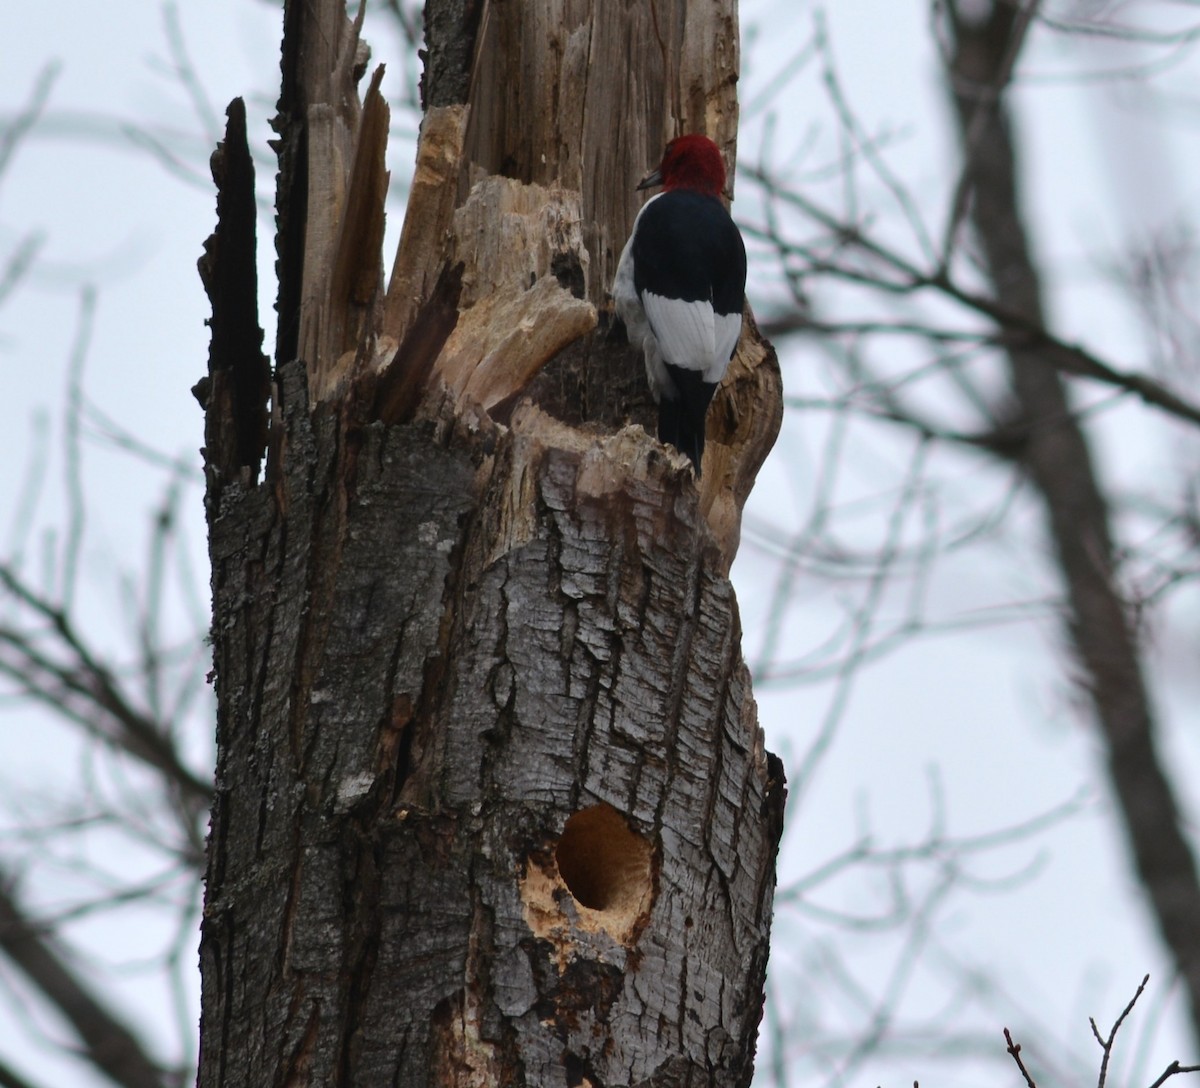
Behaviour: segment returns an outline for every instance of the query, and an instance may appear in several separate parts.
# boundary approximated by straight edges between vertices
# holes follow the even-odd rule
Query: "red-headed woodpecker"
[[[725,185],[725,170],[719,148],[705,136],[694,134],[677,138],[668,144],[659,167],[640,182],[639,190],[662,184],[663,190],[640,209],[619,262],[612,290],[616,310],[625,325],[630,343],[643,351],[650,387],[659,407],[658,438],[686,454],[700,476],[707,408],[735,350],[741,331],[747,263],[743,239],[719,196]]]

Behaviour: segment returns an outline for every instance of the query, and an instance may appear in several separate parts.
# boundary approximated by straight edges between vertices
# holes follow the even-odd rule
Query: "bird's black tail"
[[[668,399],[664,391],[659,402],[658,435],[659,441],[672,445],[692,461],[696,477],[700,477],[705,438],[706,412],[717,387],[716,383],[705,382],[699,372],[666,363],[666,368],[677,392],[675,400]]]

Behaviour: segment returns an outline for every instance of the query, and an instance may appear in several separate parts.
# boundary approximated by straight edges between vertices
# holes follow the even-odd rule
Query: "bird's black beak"
[[[661,169],[657,168],[641,179],[635,191],[639,191],[654,187],[662,184]]]

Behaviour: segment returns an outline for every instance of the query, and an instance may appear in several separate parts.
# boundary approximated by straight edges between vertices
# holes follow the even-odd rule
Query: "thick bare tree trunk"
[[[779,426],[779,368],[751,330],[711,418],[702,494],[686,465],[625,420],[647,410],[638,361],[608,325],[605,290],[634,211],[633,181],[675,130],[703,129],[731,150],[736,115],[737,25],[731,5],[614,8],[606,3],[430,3],[425,119],[409,213],[386,292],[380,269],[387,111],[374,78],[360,109],[354,86],[365,68],[356,28],[334,0],[287,4],[279,131],[279,330],[269,429],[264,430],[263,365],[253,316],[252,185],[236,108],[214,171],[221,187],[218,228],[203,266],[214,308],[206,435],[219,760],[201,954],[203,983],[201,1085],[734,1085],[748,1083],[762,998],[783,790],[779,764],[763,750],[728,577],[743,500]]]
[[[1109,776],[1135,864],[1164,941],[1189,996],[1194,1033],[1200,1038],[1200,882],[1170,781],[1156,749],[1154,713],[1144,679],[1135,624],[1121,597],[1106,499],[1085,436],[1073,412],[1061,377],[1035,344],[1014,342],[1008,353],[1015,408],[1005,428],[1018,437],[1014,453],[1044,501],[1050,537],[1066,591],[1069,631],[1073,650],[1078,656],[1106,755]],[[1027,13],[1010,4],[996,2],[988,18],[954,17],[951,77],[965,155],[972,224],[979,239],[998,303],[1035,327],[1045,327],[1039,278],[1031,253],[1018,196],[1016,156],[1003,94]]]

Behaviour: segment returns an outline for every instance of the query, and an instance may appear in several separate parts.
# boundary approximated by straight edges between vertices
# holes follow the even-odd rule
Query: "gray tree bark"
[[[749,1083],[763,990],[783,792],[781,766],[763,748],[728,577],[743,500],[780,424],[779,367],[751,326],[713,412],[701,492],[686,465],[627,420],[647,411],[638,361],[608,321],[606,287],[635,209],[633,182],[674,132],[701,128],[732,150],[738,41],[732,6],[618,9],[602,3],[430,4],[425,118],[409,210],[387,290],[380,270],[387,112],[375,74],[360,108],[355,87],[366,66],[355,26],[333,0],[286,5],[278,205],[279,330],[268,427],[253,277],[253,180],[236,109],[213,171],[219,182],[218,227],[202,265],[214,310],[205,424],[219,749],[201,950],[202,1004],[200,1085],[737,1085]]]

